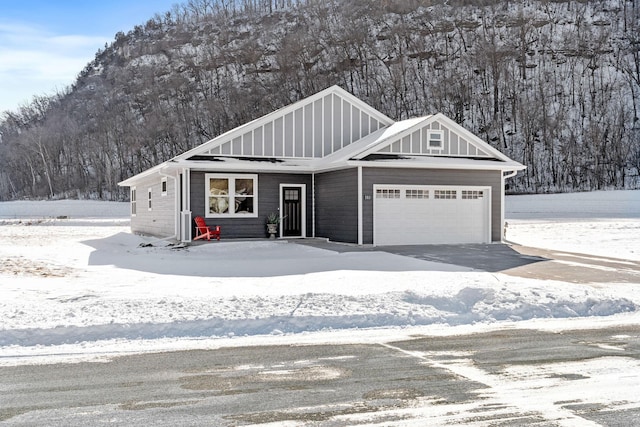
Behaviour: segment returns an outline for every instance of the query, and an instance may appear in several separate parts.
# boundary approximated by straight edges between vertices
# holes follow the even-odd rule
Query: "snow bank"
[[[280,241],[213,242],[177,248],[155,241],[152,246],[140,246],[153,240],[130,234],[127,224],[128,204],[97,202],[0,202],[0,213],[8,219],[0,223],[0,364],[24,363],[33,355],[37,361],[60,360],[52,355],[98,353],[126,349],[131,352],[217,345],[250,345],[273,337],[307,341],[357,340],[361,337],[397,337],[408,331],[458,331],[461,326],[475,332],[488,326],[498,328],[538,319],[577,319],[614,318],[639,321],[640,283],[588,285],[526,279],[372,251],[343,253]],[[554,245],[570,241],[578,253],[600,247],[609,257],[637,253],[639,222],[636,217],[605,219],[598,202],[588,201],[598,219],[567,220],[566,200],[555,194],[551,203],[546,195],[539,204],[534,196],[519,196],[515,205],[537,207],[529,219],[509,220],[508,238],[518,241]],[[612,215],[629,215],[623,206],[634,205],[638,192],[612,192],[579,196],[605,199],[610,206],[618,206]],[[570,195],[566,198],[578,203],[578,196]],[[22,216],[41,219],[26,222]],[[76,222],[56,216],[78,218]],[[108,223],[110,217],[123,222]],[[561,211],[565,217],[553,220]]]

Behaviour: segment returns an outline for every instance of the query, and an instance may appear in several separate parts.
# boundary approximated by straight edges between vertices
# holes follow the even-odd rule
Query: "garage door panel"
[[[490,212],[489,199],[490,189],[478,187],[416,186],[375,186],[376,190],[385,189],[384,195],[376,191],[376,197],[374,201],[374,244],[379,245],[434,244],[485,243],[490,240],[489,225]],[[434,199],[436,189],[440,190],[439,197],[457,197],[446,199]],[[416,194],[419,189],[421,198],[406,198]],[[466,191],[464,200],[462,196],[462,189]],[[391,193],[393,198],[387,198]]]

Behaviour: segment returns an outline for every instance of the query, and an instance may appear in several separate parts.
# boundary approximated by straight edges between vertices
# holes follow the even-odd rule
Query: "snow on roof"
[[[321,166],[335,165],[341,162],[344,162],[365,151],[370,150],[382,144],[386,141],[390,139],[432,116],[425,116],[399,121],[378,130],[340,150],[318,161],[316,165]]]
[[[156,174],[162,174],[180,169],[267,172],[271,171],[309,173],[339,169],[357,165],[388,167],[491,170],[514,171],[522,170],[526,167],[510,158],[461,126],[442,114],[430,115],[393,122],[387,117],[337,86],[333,86],[316,94],[234,129],[176,157],[119,183],[122,186],[132,186],[141,179]],[[346,97],[352,102],[362,104],[368,113],[379,115],[380,119],[389,124],[342,148],[321,158],[303,158],[244,156],[213,154],[208,150],[221,141],[225,141],[233,134],[240,134],[247,129],[284,112],[292,111],[302,103],[307,103],[326,95],[328,93],[337,93]],[[418,154],[403,155],[371,156],[390,143],[434,121],[439,121],[452,128],[486,153],[495,157],[482,159],[465,156],[455,156]]]

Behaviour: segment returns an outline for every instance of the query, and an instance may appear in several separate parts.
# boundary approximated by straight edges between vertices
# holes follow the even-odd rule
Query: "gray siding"
[[[438,170],[375,168],[363,168],[363,243],[368,244],[373,243],[373,184],[423,185],[457,185],[490,186],[492,195],[491,206],[492,217],[491,222],[491,231],[492,241],[501,241],[501,217],[501,171],[495,171]]]
[[[316,174],[315,178],[316,186],[316,236],[328,238],[335,241],[357,243],[358,233],[358,201],[357,168],[346,170]]]
[[[175,179],[167,178],[167,193],[163,197],[161,190],[162,177],[158,175],[141,182],[136,185],[136,215],[131,217],[131,229],[133,233],[148,235],[159,237],[169,237],[175,235]],[[148,209],[148,191],[150,187],[152,193],[151,210]]]
[[[416,130],[400,139],[393,140],[386,146],[379,150],[380,153],[390,153],[402,155],[422,155],[456,157],[474,157],[491,158],[493,156],[484,151],[479,144],[468,138],[458,131],[456,131],[457,127],[451,128],[437,120]],[[442,130],[443,144],[441,149],[433,149],[429,147],[428,140],[428,130]]]
[[[227,140],[221,140],[219,145],[207,151],[207,154],[239,156],[293,158],[322,158],[350,144],[387,125],[387,120],[358,107],[350,98],[329,91],[319,99],[308,100],[300,104],[294,109],[289,109],[281,114],[277,114],[270,120],[240,134],[230,135]]]
[[[222,238],[261,238],[268,237],[266,230],[266,218],[269,213],[278,211],[280,201],[279,184],[306,184],[306,225],[307,235],[311,235],[312,225],[312,198],[311,175],[303,174],[258,174],[258,217],[244,218],[206,218],[205,213],[205,172],[191,171],[191,190],[190,194],[192,217],[203,216],[209,226],[220,225]]]

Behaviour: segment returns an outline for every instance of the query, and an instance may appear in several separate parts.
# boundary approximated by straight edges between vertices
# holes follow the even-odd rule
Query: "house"
[[[193,235],[193,217],[203,215],[208,225],[221,225],[223,238],[266,238],[266,218],[272,211],[280,214],[279,238],[320,237],[335,241],[378,245],[488,243],[503,238],[505,180],[525,168],[442,114],[420,117],[396,122],[339,87],[333,86],[314,95],[229,131],[199,146],[119,183],[131,189],[131,231],[189,242]]]

